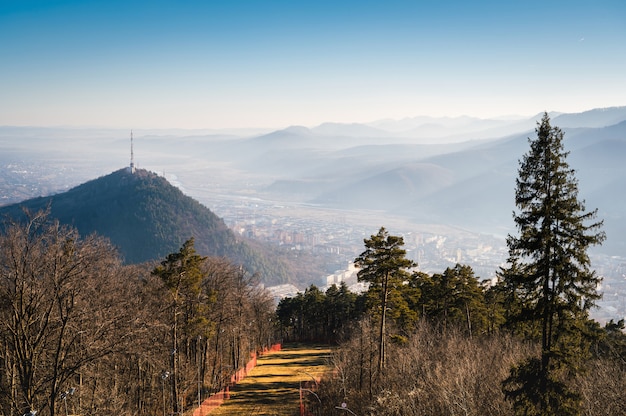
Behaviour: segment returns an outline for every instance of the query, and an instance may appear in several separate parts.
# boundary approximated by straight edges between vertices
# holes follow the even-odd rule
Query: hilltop
[[[428,269],[433,264],[447,265],[451,259],[469,263],[487,279],[505,258],[503,237],[513,231],[514,188],[519,159],[527,149],[529,137],[533,136],[538,116],[506,119],[444,118],[418,117],[361,124],[325,123],[316,127],[294,126],[271,132],[231,134],[217,131],[135,131],[135,154],[138,165],[160,173],[181,190],[218,214],[230,228],[283,251],[291,250],[291,258],[298,256],[297,271],[289,274],[305,284],[326,284],[325,276],[343,267],[359,253],[363,238],[384,224],[391,227],[397,219],[399,232],[411,233],[417,261]],[[128,156],[127,132],[0,126],[0,204],[12,204],[35,196],[59,193],[118,168]],[[623,157],[626,151],[626,106],[594,109],[576,114],[550,113],[555,125],[564,129],[566,150],[571,152],[570,162],[580,181],[580,195],[589,209],[598,208],[598,217],[606,222],[607,241],[593,253],[622,257],[626,246],[626,219],[622,207],[626,197],[616,190],[624,189],[626,177]],[[434,238],[448,239],[442,247],[424,251],[423,237],[427,234]],[[484,242],[456,237],[458,232],[497,237]],[[621,279],[622,272],[608,263],[602,273]],[[488,255],[488,261],[477,257],[479,253]]]
[[[146,170],[137,170],[134,174],[128,169],[120,169],[108,175],[92,180],[59,194],[31,199],[0,208],[0,217],[21,218],[26,210],[33,212],[50,209],[50,215],[62,223],[73,226],[83,235],[94,233],[107,237],[118,249],[127,263],[136,263],[163,259],[168,253],[176,252],[185,241],[194,236],[196,250],[203,255],[226,257],[239,264],[243,264],[252,272],[258,272],[266,281],[285,282],[288,278],[287,266],[275,258],[270,262],[265,259],[270,256],[266,248],[236,236],[216,214],[171,184],[164,178]]]

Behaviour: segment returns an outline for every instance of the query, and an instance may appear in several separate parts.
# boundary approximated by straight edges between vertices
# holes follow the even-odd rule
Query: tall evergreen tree
[[[179,366],[179,316],[184,308],[192,307],[200,293],[203,274],[201,267],[206,258],[196,254],[193,237],[185,242],[178,252],[172,253],[153,270],[152,274],[159,277],[171,295],[171,343],[172,351],[170,355],[170,374],[173,411],[177,415],[184,407],[180,399],[178,366]]]
[[[406,252],[403,248],[404,242],[402,237],[389,235],[385,228],[381,227],[378,233],[369,239],[364,239],[366,250],[355,259],[355,265],[360,268],[357,274],[359,281],[365,281],[370,283],[369,290],[370,307],[380,313],[378,370],[383,370],[385,359],[385,345],[387,313],[391,307],[404,309],[406,305],[406,300],[401,294],[404,284],[409,281],[411,275],[408,270],[417,266],[415,262],[406,258]]]
[[[585,356],[584,335],[589,310],[600,297],[596,289],[601,280],[590,268],[589,247],[602,243],[605,237],[601,229],[602,221],[594,221],[598,210],[586,212],[584,202],[578,199],[578,184],[574,172],[565,161],[568,155],[563,146],[563,132],[557,127],[552,127],[547,112],[536,129],[537,139],[529,139],[530,151],[521,159],[516,184],[515,202],[519,212],[513,214],[520,236],[509,236],[507,241],[511,263],[515,270],[505,271],[503,276],[520,301],[519,318],[536,322],[541,330],[541,357],[531,359],[513,369],[505,384],[505,393],[513,401],[517,412],[523,414],[579,414],[579,396],[570,390],[564,376],[572,377],[579,373]]]

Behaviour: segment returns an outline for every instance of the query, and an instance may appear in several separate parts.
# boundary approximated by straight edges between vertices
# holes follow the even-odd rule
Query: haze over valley
[[[22,0],[0,2],[0,349],[0,415],[91,415],[322,414],[387,415],[626,414],[626,163],[626,1],[499,1],[273,1]]]
[[[277,130],[152,130],[133,130],[134,165],[166,177],[173,184],[223,218],[227,225],[240,235],[309,253],[331,253],[333,260],[313,281],[294,281],[300,290],[310,283],[322,286],[333,282],[335,269],[345,269],[362,249],[363,241],[382,226],[404,237],[409,254],[426,272],[438,272],[457,263],[469,264],[482,279],[491,279],[507,257],[504,236],[514,232],[512,217],[518,161],[528,149],[527,137],[533,137],[536,117],[487,120],[468,117],[446,118],[417,117],[398,120],[382,120],[364,124],[327,123],[312,127],[294,126]],[[595,313],[599,320],[626,317],[625,244],[626,218],[623,212],[626,174],[622,159],[626,152],[626,106],[570,114],[551,113],[553,124],[564,129],[570,166],[576,170],[581,197],[586,200],[587,209],[597,208],[608,237],[603,246],[593,250],[595,268],[605,277],[603,307]],[[87,181],[111,173],[130,163],[130,131],[115,129],[4,127],[0,127],[1,165],[0,186],[3,206],[30,198],[58,193]]]

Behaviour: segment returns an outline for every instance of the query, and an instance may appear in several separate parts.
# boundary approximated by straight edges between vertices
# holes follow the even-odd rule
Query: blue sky
[[[0,125],[87,126],[130,128],[207,128],[312,126],[325,122],[366,122],[384,118],[402,118],[420,115],[489,117],[515,114],[530,115],[545,111],[577,112],[593,108],[626,105],[626,4],[623,0],[569,1],[396,1],[202,0],[94,0],[72,1],[0,0]]]

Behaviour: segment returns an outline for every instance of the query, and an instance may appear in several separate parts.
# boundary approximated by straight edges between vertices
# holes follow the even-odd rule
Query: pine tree
[[[178,365],[179,349],[179,316],[183,307],[193,304],[200,293],[203,274],[201,266],[206,258],[196,254],[193,237],[185,242],[178,252],[172,253],[153,270],[152,274],[159,277],[171,295],[171,343],[172,351],[170,355],[170,374],[173,411],[177,415],[184,407],[180,400]]]
[[[340,337],[345,335],[345,332],[348,328],[348,324],[358,316],[356,306],[357,294],[350,291],[346,284],[343,280],[338,287],[334,284],[326,290],[324,304],[323,308],[325,312],[326,318],[325,322],[326,338],[327,342],[338,342]]]
[[[474,332],[478,333],[485,332],[487,328],[487,310],[483,290],[471,267],[466,265],[457,264],[454,268],[448,267],[443,274],[435,274],[431,277],[425,277],[421,279],[423,291],[422,306],[427,316],[440,325],[441,329],[445,334],[449,325],[465,329],[467,334],[471,337]]]
[[[406,299],[401,293],[405,282],[408,282],[411,276],[408,270],[417,266],[412,260],[406,258],[406,252],[403,248],[404,242],[402,237],[389,235],[385,228],[381,227],[378,233],[364,240],[366,250],[355,259],[355,265],[360,268],[357,274],[359,281],[365,281],[370,284],[368,293],[370,302],[370,308],[379,312],[380,318],[379,337],[378,342],[379,346],[378,369],[382,371],[385,361],[385,346],[387,315],[390,309],[395,309],[395,312],[406,309]]]
[[[515,202],[519,212],[513,214],[520,236],[509,236],[507,242],[510,257],[509,262],[516,270],[503,273],[507,286],[516,291],[516,299],[520,300],[519,319],[538,323],[541,334],[541,357],[531,359],[514,368],[505,383],[505,393],[513,401],[517,412],[523,414],[579,414],[579,395],[569,389],[565,376],[569,379],[582,371],[582,363],[586,357],[584,337],[589,310],[600,297],[596,289],[601,280],[590,268],[589,247],[602,243],[606,235],[601,231],[602,221],[594,222],[598,210],[585,212],[584,201],[578,200],[578,185],[574,170],[565,162],[569,152],[564,151],[562,130],[552,126],[546,112],[536,130],[536,140],[529,139],[530,151],[521,159],[516,184]]]

